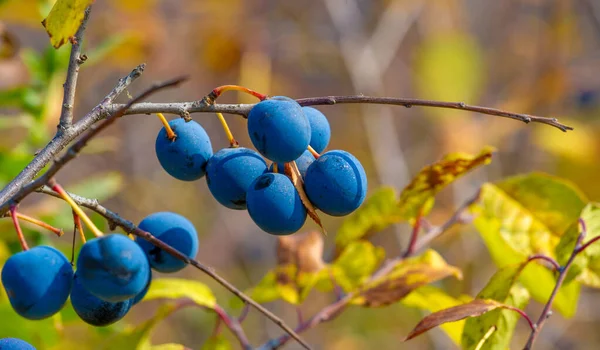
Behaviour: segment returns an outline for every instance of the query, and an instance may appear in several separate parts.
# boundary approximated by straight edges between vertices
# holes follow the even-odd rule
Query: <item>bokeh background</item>
[[[76,118],[81,117],[104,97],[117,80],[143,61],[148,65],[144,75],[130,87],[131,96],[156,81],[187,73],[191,79],[179,88],[153,95],[152,102],[199,100],[218,85],[239,84],[266,94],[300,97],[359,94],[459,101],[537,115],[554,116],[576,129],[568,134],[547,126],[452,110],[356,105],[320,106],[332,125],[332,140],[328,149],[344,149],[356,155],[368,173],[370,190],[386,184],[402,189],[421,168],[450,152],[476,153],[487,144],[499,149],[492,164],[474,172],[442,192],[429,219],[440,224],[483,183],[530,171],[544,171],[574,181],[592,201],[599,198],[600,146],[600,2],[593,0],[390,0],[384,1],[344,0],[271,1],[253,0],[97,0],[92,11],[83,48],[89,59],[80,72],[75,109]],[[258,230],[245,212],[223,209],[211,196],[204,181],[179,182],[164,173],[154,154],[154,142],[161,125],[155,116],[128,116],[107,131],[57,177],[67,189],[101,199],[103,204],[136,223],[150,213],[167,210],[183,214],[195,224],[201,241],[198,259],[213,267],[242,290],[254,285],[275,263],[276,238]],[[41,23],[53,1],[0,0],[0,89],[34,86],[22,97],[26,109],[4,94],[0,102],[0,184],[6,184],[52,136],[59,116],[68,47],[53,51]],[[378,309],[350,308],[336,319],[304,334],[305,338],[320,349],[450,349],[454,347],[443,332],[435,330],[408,343],[400,342],[424,313],[399,305]],[[464,281],[446,280],[440,284],[452,295],[476,294],[496,269],[475,229],[467,225],[451,231],[433,244],[449,263],[464,269]],[[566,321],[556,314],[546,326],[537,345],[541,349],[594,349],[600,340],[598,304],[600,294],[584,288],[576,317]],[[156,343],[176,342],[199,349],[212,332],[215,314],[196,309],[180,311],[158,326],[151,339]],[[40,216],[70,232],[69,209],[61,202],[33,194],[23,205],[24,213]],[[401,252],[408,238],[409,225],[398,225],[375,235],[372,240],[391,256]],[[253,344],[281,334],[277,327],[253,310],[244,326]],[[192,115],[210,134],[215,151],[228,145],[217,118],[210,113]],[[196,270],[187,269],[178,275],[210,285],[225,306],[232,296]],[[307,317],[332,301],[334,296],[315,292],[301,308]],[[51,241],[69,253],[70,233],[59,241],[28,226],[31,245]],[[138,324],[153,314],[158,303],[150,302],[143,308],[134,308],[122,324]],[[8,220],[0,220],[0,236],[5,254],[18,249]],[[243,119],[238,116],[225,116],[241,145],[251,146]],[[293,325],[296,321],[296,308],[281,301],[266,305]],[[331,257],[332,241],[342,219],[326,217],[326,259]],[[523,346],[529,327],[520,320],[513,341],[514,349]],[[254,102],[247,96],[229,93],[220,98],[224,102]],[[532,301],[526,311],[538,316],[542,306]],[[35,333],[42,328],[28,323],[19,331]],[[317,229],[308,220],[304,230]],[[0,317],[0,329],[9,327]]]

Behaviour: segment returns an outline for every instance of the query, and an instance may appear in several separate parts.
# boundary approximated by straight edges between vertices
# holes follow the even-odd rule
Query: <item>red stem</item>
[[[531,319],[527,314],[526,312],[518,308],[514,307],[505,307],[509,310],[516,312],[521,315],[521,317],[525,319],[528,323],[530,327],[531,330],[534,330],[536,327],[533,323]]]
[[[230,317],[219,305],[214,305],[213,309],[217,314],[222,322],[227,326],[236,337],[240,343],[243,349],[253,349],[249,342],[240,325],[236,319]]]
[[[250,309],[250,306],[247,302],[246,304],[245,302],[244,307],[239,317],[238,318],[238,323],[242,323],[246,318],[249,313]]]
[[[557,261],[550,257],[542,254],[535,254],[537,255],[533,255],[528,258],[527,262],[530,262],[536,260],[543,260],[551,264],[556,271],[560,271],[560,265]]]
[[[410,256],[414,253],[416,246],[417,241],[421,225],[421,210],[419,210],[419,212],[415,220],[415,223],[412,230],[410,239],[407,250],[406,251],[403,255],[404,256],[401,257],[406,258]]]
[[[29,250],[29,247],[26,241],[18,220],[17,215],[17,208],[15,205],[11,205],[9,210],[11,218],[21,245],[22,249],[25,251]]]

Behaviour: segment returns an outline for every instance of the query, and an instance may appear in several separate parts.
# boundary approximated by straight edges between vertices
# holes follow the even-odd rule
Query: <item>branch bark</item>
[[[117,97],[136,79],[142,74],[146,64],[142,64],[137,67],[128,75],[121,79],[112,91],[96,106],[79,121],[70,128],[62,132],[57,132],[53,138],[34,158],[5,188],[0,191],[0,216],[6,213],[12,197],[21,191],[25,185],[29,184],[36,175],[49,163],[53,160],[56,155],[78,136],[87,130],[98,121],[107,116],[106,109],[113,101]]]
[[[349,96],[328,96],[297,99],[297,102],[304,106],[346,104],[377,104],[403,106],[409,108],[416,106],[436,108],[454,109],[468,111],[517,120],[526,123],[539,123],[552,126],[562,131],[574,130],[573,128],[561,123],[555,118],[516,113],[488,107],[469,105],[462,102],[450,102],[405,98],[380,97],[357,95]],[[211,104],[203,100],[198,101],[166,103],[141,103],[131,106],[124,114],[139,114],[166,113],[185,116],[191,113],[207,112],[211,113],[218,112],[247,116],[254,104]],[[109,114],[123,108],[124,104],[114,104],[105,108]]]
[[[80,26],[74,37],[73,43],[72,45],[65,83],[63,84],[64,92],[63,100],[60,118],[58,126],[58,133],[63,132],[67,130],[71,127],[73,118],[73,112],[77,80],[81,64],[86,60],[81,54],[81,45],[83,40],[83,36],[91,10],[91,6],[85,10],[84,17]]]

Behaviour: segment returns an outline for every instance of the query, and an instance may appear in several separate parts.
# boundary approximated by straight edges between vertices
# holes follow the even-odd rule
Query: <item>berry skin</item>
[[[132,306],[140,302],[144,298],[148,291],[150,287],[152,280],[152,272],[150,268],[148,271],[148,281],[144,289],[139,293],[132,299],[130,300],[132,301],[131,306]]]
[[[334,216],[344,216],[354,211],[361,205],[365,198],[367,189],[367,179],[364,169],[359,161],[352,155],[346,151],[334,150],[325,153],[309,166],[305,178],[305,191],[310,201],[319,209],[325,213]]]
[[[292,161],[299,157],[307,148],[309,144],[311,135],[310,124],[301,107],[298,103],[288,98],[275,97],[260,102],[253,107],[248,116],[248,130],[252,143],[260,153],[270,160],[283,163]]]
[[[84,322],[97,327],[106,326],[116,322],[124,317],[130,309],[133,304],[133,299],[113,303],[101,299],[93,295],[83,287],[76,273],[74,277],[73,287],[70,298],[72,306],[77,314]]]
[[[3,338],[1,339],[0,340],[0,349],[3,350],[36,350],[36,348],[31,345],[23,340],[16,338]]]
[[[114,302],[124,301],[134,297],[144,289],[148,281],[148,271],[150,267],[146,256],[138,244],[126,236],[118,234],[111,234],[90,240],[81,248],[77,263],[77,274],[81,284],[92,294],[105,301]]]
[[[206,179],[209,189],[216,200],[223,205],[229,208],[240,210],[246,209],[246,190],[256,178],[266,172],[267,168],[266,163],[262,157],[256,151],[241,147],[236,148],[225,148],[220,150],[210,158],[206,170]]]
[[[315,160],[314,156],[308,151],[305,151],[299,158],[295,160],[301,175],[303,179],[304,178],[307,170],[308,168]],[[282,163],[277,163],[278,169],[277,173],[284,174],[284,164]],[[269,171],[273,172],[273,164],[270,165]]]
[[[250,216],[259,227],[266,232],[275,235],[287,235],[298,231],[303,225],[306,219],[307,212],[301,201],[300,197],[289,178],[284,175],[276,173],[265,173],[256,179],[249,188],[247,194],[247,205]]]
[[[209,158],[213,155],[212,146],[208,135],[201,125],[194,121],[186,122],[182,117],[169,122],[169,124],[177,136],[174,141],[168,139],[164,126],[160,131],[157,137],[155,145],[155,149],[157,157],[161,165],[167,173],[176,178],[183,181],[191,181],[196,180],[205,175],[205,168]]]
[[[15,254],[7,260],[2,270],[1,279],[13,309],[22,317],[33,320],[43,319],[51,316],[60,311],[66,302],[72,287],[73,270],[67,258],[60,252],[54,248],[47,246],[39,246]]]
[[[150,233],[162,241],[189,257],[193,258],[197,255],[199,245],[197,233],[192,223],[184,217],[178,214],[170,212],[158,212],[148,216],[142,220],[138,226],[141,229]],[[186,263],[173,256],[140,237],[136,237],[137,242],[149,260],[151,267],[160,272],[170,273],[179,271],[185,267]]]
[[[306,116],[309,121],[311,129],[311,133],[310,146],[318,153],[323,152],[329,143],[331,134],[330,126],[326,117],[323,113],[316,109],[311,107],[303,107],[304,112]]]

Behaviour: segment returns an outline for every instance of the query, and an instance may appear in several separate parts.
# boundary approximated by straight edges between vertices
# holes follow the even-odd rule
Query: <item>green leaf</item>
[[[401,302],[404,306],[413,307],[432,312],[436,312],[443,309],[447,309],[464,303],[466,300],[460,300],[448,295],[445,291],[430,285],[426,285],[416,289],[406,296]],[[465,323],[464,319],[459,321],[442,324],[441,327],[444,331],[456,345],[460,345]]]
[[[554,257],[554,249],[559,241],[559,237],[553,233],[543,224],[517,202],[493,184],[484,184],[481,189],[479,202],[471,206],[471,210],[475,216],[474,224],[485,243],[495,264],[500,268],[510,265],[520,264],[527,259],[530,255],[540,253]],[[539,264],[529,264],[520,274],[520,281],[527,289],[535,300],[545,303],[554,287],[556,280],[554,274],[546,268]],[[576,309],[580,286],[576,283],[571,283],[560,290],[554,304],[557,310],[566,317],[574,315]]]
[[[534,172],[528,174],[511,177],[495,184],[502,190],[502,191],[518,202],[526,209],[537,219],[541,222],[552,232],[558,235],[563,234],[566,230],[579,216],[582,210],[588,201],[579,188],[569,181],[553,176],[547,174]]]
[[[577,255],[567,274],[565,284],[575,279],[588,287],[600,288],[600,244],[592,244]],[[570,257],[574,249],[580,233],[579,223],[578,220],[573,222],[567,231],[562,237],[556,248],[557,261],[563,266]],[[590,203],[582,210],[580,218],[584,220],[587,230],[586,235],[583,241],[585,243],[600,235],[600,204],[596,203]]]
[[[483,340],[485,342],[481,349],[492,349],[503,350],[508,348],[518,320],[520,315],[510,310],[495,310],[479,317],[468,319],[465,325],[464,332],[462,336],[462,347],[465,349],[471,349],[476,348]],[[516,284],[518,278],[526,263],[521,264],[506,266],[494,274],[488,283],[478,295],[476,299],[491,299],[521,309],[525,307],[529,300],[529,294],[526,289]],[[491,327],[496,327],[496,330],[486,339],[486,335]]]
[[[108,338],[104,343],[100,344],[100,349],[120,349],[143,350],[150,350],[151,348],[150,337],[152,329],[161,321],[177,310],[178,308],[175,304],[169,303],[161,306],[153,317],[145,322],[135,327],[131,327],[116,335]]]
[[[221,335],[217,335],[219,336],[213,336],[208,339],[202,347],[201,350],[229,350],[233,348],[228,340],[224,337]]]
[[[143,300],[146,301],[156,299],[174,299],[187,298],[199,305],[209,308],[213,308],[216,304],[216,299],[211,290],[204,284],[197,281],[174,278],[162,278],[153,280],[147,293]]]
[[[475,156],[463,153],[453,153],[446,155],[443,159],[424,168],[415,176],[410,184],[402,191],[399,201],[399,207],[400,215],[405,219],[411,221],[417,217],[426,215],[432,207],[434,196],[440,191],[463,175],[480,166],[491,163],[492,154],[495,150],[495,148],[487,146],[479,154]]]
[[[419,256],[401,260],[395,262],[393,267],[385,274],[367,282],[362,286],[357,294],[351,301],[351,303],[367,307],[379,307],[388,305],[401,300],[415,289],[425,285],[442,279],[451,276],[458,278],[462,278],[461,272],[458,268],[448,265],[444,259],[434,250],[428,250]]]
[[[337,233],[335,240],[337,247],[344,247],[356,240],[363,239],[371,233],[380,231],[391,225],[402,221],[403,219],[399,212],[398,203],[398,195],[395,189],[390,187],[381,187],[376,192],[372,193],[362,206],[344,220]]]
[[[42,25],[45,27],[50,39],[51,44],[56,48],[60,47],[73,37],[81,24],[84,17],[84,12],[87,7],[92,4],[94,0],[57,0],[50,12],[47,18],[42,21]]]
[[[49,347],[58,342],[59,338],[59,333],[56,329],[52,318],[36,321],[27,320],[16,313],[11,306],[7,298],[0,297],[0,318],[2,326],[0,328],[0,338],[10,337],[14,337],[22,339],[30,343],[40,349],[45,346]],[[0,294],[4,294],[4,288]]]

